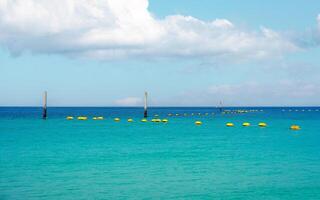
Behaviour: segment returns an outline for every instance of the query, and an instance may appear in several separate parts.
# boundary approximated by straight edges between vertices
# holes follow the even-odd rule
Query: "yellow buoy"
[[[200,121],[196,121],[195,124],[198,125],[202,125],[202,122]]]
[[[87,120],[88,118],[84,116],[80,116],[76,119],[81,120]]]
[[[129,122],[133,122],[133,119],[129,118],[127,121]]]
[[[267,127],[267,124],[263,122],[262,122],[257,125],[260,127]]]
[[[120,118],[114,118],[115,123],[116,122],[119,122],[120,120]]]
[[[69,120],[73,120],[75,118],[71,116],[67,116],[66,119]]]
[[[147,119],[145,118],[140,121],[142,122],[147,122]]]
[[[251,124],[247,122],[244,122],[242,125],[246,127],[250,126]]]
[[[163,124],[164,123],[167,123],[168,121],[168,119],[162,119]]]
[[[289,128],[292,130],[301,130],[301,127],[297,125],[293,125]]]
[[[157,123],[162,121],[159,119],[153,119],[150,121],[154,122],[158,122]]]
[[[233,127],[235,125],[232,123],[226,123],[226,126],[229,127]]]
[[[101,116],[98,117],[93,117],[93,120],[103,120],[105,118]]]

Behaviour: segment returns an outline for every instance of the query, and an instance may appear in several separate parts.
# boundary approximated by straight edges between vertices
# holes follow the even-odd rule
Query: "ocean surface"
[[[44,199],[48,200],[81,199],[212,199],[238,199],[255,200],[274,199],[285,200],[320,199],[320,107],[297,108],[223,108],[227,111],[224,115],[218,108],[149,108],[150,121],[154,115],[168,119],[168,123],[142,123],[143,108],[48,108],[48,120],[41,120],[41,108],[23,107],[0,107],[0,200],[15,200]],[[66,120],[66,116],[81,116],[89,116],[87,121]],[[292,124],[298,124],[302,129],[298,131],[289,130]],[[96,121],[91,119],[95,116],[104,116],[106,120]],[[260,122],[265,122],[269,126],[262,128],[256,125]],[[239,109],[252,111],[245,113],[232,112]],[[251,122],[251,127],[243,127],[242,122]],[[225,127],[227,122],[233,122],[235,127]],[[204,123],[200,126],[195,125],[196,119]],[[112,120],[117,116],[122,120],[117,123]],[[128,123],[127,118],[133,118],[134,123]]]

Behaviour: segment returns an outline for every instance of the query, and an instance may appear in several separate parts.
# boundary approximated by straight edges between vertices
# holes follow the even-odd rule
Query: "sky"
[[[0,106],[41,106],[43,91],[48,91],[48,106],[142,106],[144,91],[148,91],[151,106],[217,106],[221,100],[225,106],[320,106],[320,1],[310,0],[255,1],[251,0],[118,0],[41,0],[0,0]]]

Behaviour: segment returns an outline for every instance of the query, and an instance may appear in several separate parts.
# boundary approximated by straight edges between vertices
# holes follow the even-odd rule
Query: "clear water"
[[[41,120],[41,108],[0,108],[0,200],[57,199],[282,199],[320,199],[320,115],[319,108],[292,108],[291,113],[288,108],[257,108],[264,111],[242,114],[220,114],[217,108],[150,108],[150,115],[159,114],[161,118],[169,118],[169,123],[141,123],[142,108],[48,108],[49,120]],[[105,116],[105,121],[68,121],[64,119],[69,115]],[[188,113],[189,116],[167,117],[167,113]],[[293,124],[298,124],[303,128],[299,131],[293,131],[288,128]],[[268,128],[261,128],[256,125],[262,121],[268,124]],[[229,128],[225,126],[225,122],[233,122],[236,127]],[[252,127],[241,127],[242,122],[250,122]],[[197,120],[202,120],[203,126],[197,126],[193,124]],[[190,116],[191,113],[208,114],[208,116]],[[130,124],[125,120],[130,116],[136,121]],[[121,117],[121,122],[117,123],[113,121],[113,117]]]

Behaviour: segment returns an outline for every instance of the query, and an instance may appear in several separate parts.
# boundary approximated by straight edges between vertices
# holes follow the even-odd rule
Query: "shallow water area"
[[[48,108],[48,120],[41,120],[41,108],[7,108],[0,108],[0,199],[203,199],[320,199],[320,115],[319,108],[225,108],[236,112],[221,113],[218,108],[150,108],[148,122],[141,122],[143,112],[143,108]],[[157,114],[160,119],[168,119],[168,123],[154,123],[149,121]],[[300,131],[289,130],[294,123],[302,127]],[[76,116],[88,116],[88,120],[82,121],[77,120]],[[95,116],[104,116],[105,120],[91,120]],[[245,113],[238,113],[238,110],[259,110]],[[262,128],[257,125],[264,121],[268,127]],[[234,123],[234,127],[225,127],[228,122]],[[75,120],[66,120],[66,116],[74,116]],[[250,122],[251,126],[243,127],[243,122]],[[194,125],[197,120],[202,122],[201,126]],[[115,122],[114,117],[119,117],[121,122]],[[132,118],[134,122],[128,123],[127,118]]]

